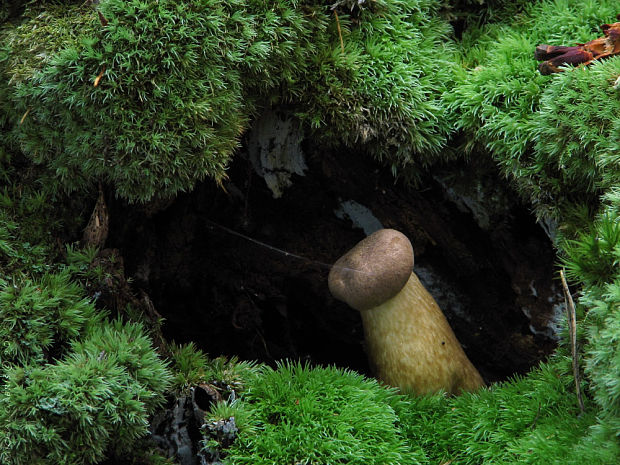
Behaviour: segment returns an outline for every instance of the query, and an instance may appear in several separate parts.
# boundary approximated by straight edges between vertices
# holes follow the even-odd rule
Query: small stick
[[[29,113],[30,113],[31,109],[32,108],[28,108],[22,117],[20,121],[19,125],[22,125]]]
[[[560,272],[565,298],[568,324],[569,328],[572,358],[573,363],[572,364],[578,401],[581,412],[584,413],[585,409],[580,386],[580,378],[578,360],[576,333],[576,315],[575,306],[566,281],[563,268]]]
[[[339,36],[342,53],[344,54],[345,52],[344,46],[342,33],[338,15],[336,10],[334,8],[334,13],[337,24],[337,28]]]
[[[104,74],[106,70],[105,64],[102,69],[96,78],[94,82],[93,86],[96,87],[99,85],[100,81]]]

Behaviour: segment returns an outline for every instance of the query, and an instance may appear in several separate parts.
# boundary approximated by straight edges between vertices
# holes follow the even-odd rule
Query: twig
[[[567,318],[569,329],[572,358],[572,364],[578,401],[581,412],[583,414],[585,410],[580,385],[580,378],[577,347],[576,332],[576,315],[575,306],[566,281],[563,268],[560,272],[560,275],[562,282],[566,305]]]
[[[22,117],[20,121],[19,125],[22,125],[29,113],[30,113],[31,109],[32,108],[28,108]]]
[[[337,28],[339,36],[341,48],[343,54],[345,53],[343,39],[341,28],[338,15],[336,10],[334,8],[334,13],[337,25]]]
[[[100,81],[104,74],[106,70],[105,64],[102,69],[96,78],[94,82],[93,86],[96,87],[99,85]]]

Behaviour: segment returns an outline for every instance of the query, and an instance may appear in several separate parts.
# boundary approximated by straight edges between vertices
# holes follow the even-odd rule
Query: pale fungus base
[[[411,273],[409,280],[400,292],[379,306],[361,312],[370,363],[378,378],[387,384],[397,387],[404,391],[412,391],[418,394],[426,394],[443,390],[451,394],[458,394],[462,391],[475,391],[484,385],[483,379],[467,357],[438,305],[421,283],[415,273]]]

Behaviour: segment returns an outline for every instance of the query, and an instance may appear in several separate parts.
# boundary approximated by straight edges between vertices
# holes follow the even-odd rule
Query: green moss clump
[[[357,374],[333,368],[309,368],[296,364],[282,364],[275,370],[266,368],[244,396],[242,430],[237,440],[227,452],[227,463],[241,464],[314,463],[383,464],[418,464],[421,456],[406,443],[400,431],[398,418],[393,405],[399,401],[395,392],[381,387],[375,380],[368,380]],[[250,426],[252,434],[247,434]]]
[[[150,342],[139,325],[112,322],[99,326],[80,342],[72,344],[72,351],[63,359],[55,363],[37,367],[31,366],[9,368],[5,374],[7,380],[0,390],[0,421],[3,425],[0,435],[0,461],[7,464],[92,464],[100,462],[109,452],[127,453],[137,439],[148,433],[148,416],[163,402],[163,393],[170,379],[166,366],[155,354]]]
[[[321,2],[245,0],[201,0],[188,5],[169,0],[101,0],[96,8],[83,5],[31,4],[18,24],[6,24],[0,32],[0,124],[12,146],[21,148],[31,159],[50,168],[60,188],[73,192],[103,181],[114,186],[118,195],[132,201],[144,201],[156,196],[167,197],[192,188],[196,182],[208,176],[219,182],[250,117],[266,105],[288,105],[305,125],[314,127],[325,142],[360,147],[393,165],[395,172],[404,166],[425,167],[437,159],[451,129],[440,97],[450,77],[452,51],[447,23],[436,17],[438,1],[373,2],[372,8],[341,11],[339,19]]]
[[[464,37],[462,63],[454,89],[444,97],[458,116],[457,124],[467,137],[470,150],[481,146],[489,152],[540,216],[553,216],[563,223],[557,243],[568,276],[574,285],[582,287],[578,306],[580,335],[584,356],[586,394],[591,400],[588,413],[575,426],[577,434],[568,433],[570,426],[560,427],[549,423],[547,431],[539,434],[559,440],[551,449],[535,436],[523,435],[525,446],[511,446],[522,455],[508,456],[505,463],[535,461],[550,463],[576,463],[584,458],[588,463],[615,464],[620,454],[617,437],[620,427],[620,390],[617,342],[620,293],[618,292],[620,252],[620,197],[617,190],[620,177],[620,95],[613,86],[620,73],[620,59],[615,57],[578,69],[569,68],[562,73],[549,76],[540,75],[532,53],[538,44],[571,45],[601,36],[600,24],[613,22],[618,11],[616,1],[547,0],[533,3],[520,1],[521,11],[511,19],[469,30]],[[564,418],[569,405],[556,396],[557,418]],[[479,427],[485,443],[497,437],[489,425]],[[535,387],[536,391],[544,391],[553,385],[551,377]],[[487,450],[468,440],[470,450]],[[495,451],[470,463],[490,460]],[[532,400],[523,399],[523,408],[532,408]],[[538,377],[534,372],[526,379],[534,381]],[[513,423],[504,418],[502,425]]]
[[[23,270],[26,269],[37,275],[54,271],[51,264],[52,254],[49,247],[52,231],[59,226],[59,219],[52,214],[48,196],[39,191],[33,192],[24,192],[20,183],[3,186],[0,192],[0,285],[4,286],[11,281],[21,279]],[[5,170],[0,166],[1,177],[11,182],[17,177],[16,172],[21,167],[15,166]]]
[[[615,438],[617,413],[604,414],[590,398],[586,396],[586,412],[581,415],[574,389],[570,357],[558,354],[524,377],[518,377],[474,393],[451,397],[440,394],[422,397],[402,395],[353,373],[333,368],[313,368],[288,364],[279,366],[277,370],[266,369],[252,383],[240,399],[215,405],[208,417],[208,422],[227,421],[233,416],[239,435],[231,446],[223,450],[224,464],[257,463],[358,463],[433,464],[450,462],[461,465],[541,463],[578,465],[585,462],[600,465],[613,465],[620,457],[620,445]],[[206,432],[205,445],[211,450],[218,449],[217,439]],[[606,379],[617,385],[616,371],[612,371]]]
[[[75,250],[70,251],[72,265],[60,262],[54,235],[57,231],[61,209],[55,208],[49,197],[34,189],[30,169],[2,160],[0,171],[8,177],[1,176],[0,214],[0,383],[0,463],[9,465],[36,464],[94,464],[113,454],[128,456],[138,439],[148,434],[148,417],[160,406],[171,379],[167,364],[161,360],[141,324],[108,321],[105,311],[97,310],[76,278],[88,257],[94,258],[92,251],[79,255]]]
[[[588,327],[586,353],[586,372],[592,383],[592,390],[594,399],[600,407],[600,423],[596,426],[597,432],[610,436],[617,436],[620,431],[620,289],[620,273],[618,273],[614,281],[604,286],[600,293],[588,291],[580,302],[589,308],[588,316],[593,320]]]
[[[189,5],[171,1],[146,1],[103,0],[98,7],[109,24],[103,27],[94,9],[77,6],[46,6],[42,16],[31,11],[31,19],[5,31],[2,36],[9,44],[7,55],[25,60],[28,67],[22,71],[10,62],[2,71],[13,84],[6,91],[8,104],[15,107],[6,111],[14,125],[18,120],[18,137],[22,147],[35,161],[47,164],[55,173],[64,188],[70,190],[80,189],[97,180],[108,181],[115,186],[118,194],[131,200],[146,200],[156,195],[165,197],[192,187],[195,181],[209,175],[218,180],[224,176],[225,167],[246,120],[241,101],[239,74],[230,63],[237,59],[240,37],[230,32],[243,27],[234,11],[235,4],[206,0]],[[44,49],[50,55],[35,66],[29,65]],[[44,27],[47,35],[32,34],[40,27]],[[29,48],[19,47],[27,41]]]
[[[410,407],[398,412],[410,440],[424,444],[429,457],[429,463],[442,463],[450,460],[460,465],[474,465],[490,463],[517,464],[573,464],[586,463],[611,465],[619,457],[620,447],[612,441],[610,436],[594,438],[589,433],[597,421],[594,404],[587,402],[587,414],[581,416],[572,384],[569,359],[557,356],[554,360],[532,371],[524,378],[519,377],[476,393],[448,399],[434,396],[428,399],[410,399]]]
[[[84,298],[82,290],[76,283],[72,282],[69,273],[63,272],[56,274],[46,274],[40,280],[34,281],[26,279],[22,281],[12,280],[4,284],[0,289],[0,338],[3,342],[0,351],[0,363],[14,363],[23,364],[44,362],[55,345],[57,349],[62,345],[83,334],[86,328],[101,322],[102,317],[91,302]]]
[[[13,17],[19,14],[28,0],[4,0],[0,5],[0,24]]]
[[[575,238],[566,240],[562,245],[564,263],[568,274],[575,283],[582,286],[581,296],[579,300],[580,309],[583,314],[585,366],[585,371],[591,384],[592,395],[599,407],[600,423],[593,428],[597,434],[605,436],[620,434],[620,351],[618,342],[620,337],[620,251],[620,188],[617,186],[608,192],[604,199],[603,207],[588,229],[579,232]]]
[[[451,31],[447,23],[437,16],[439,2],[409,1],[396,2],[377,2],[373,9],[365,9],[356,14],[341,10],[338,22],[332,16],[327,32],[330,42],[329,47],[324,47],[313,57],[307,78],[302,82],[301,101],[297,111],[299,117],[314,127],[321,139],[331,144],[340,143],[360,149],[391,165],[394,173],[417,177],[431,164],[449,157],[450,151],[445,149],[447,137],[453,130],[440,95],[448,88],[454,65],[453,45],[448,36]],[[341,31],[343,51],[339,39],[338,25]]]
[[[620,93],[614,90],[613,85],[620,75],[620,57],[613,57],[590,67],[578,69],[563,73],[553,80],[553,85],[546,89],[540,100],[540,111],[534,115],[534,128],[532,132],[535,142],[534,148],[539,162],[562,173],[562,188],[569,190],[585,190],[589,192],[604,192],[613,186],[617,186],[620,179]]]
[[[228,358],[222,356],[210,360],[207,355],[196,347],[194,343],[183,345],[171,344],[172,362],[171,368],[174,374],[172,389],[179,392],[187,391],[190,387],[205,383],[211,384],[228,394],[234,392],[233,396],[243,393],[261,370],[260,366],[253,362],[241,361],[234,357]]]
[[[620,177],[620,172],[614,155],[619,149],[620,101],[612,86],[620,71],[618,58],[592,65],[585,69],[568,71],[562,74],[544,76],[539,73],[532,53],[539,44],[571,45],[601,36],[600,25],[614,20],[617,13],[617,2],[613,0],[593,1],[559,0],[522,3],[523,11],[507,21],[467,32],[463,43],[462,68],[457,74],[454,88],[444,96],[457,117],[457,126],[464,130],[469,140],[469,148],[482,147],[490,152],[504,172],[517,186],[524,197],[533,204],[538,214],[559,217],[561,209],[579,199],[595,199]]]

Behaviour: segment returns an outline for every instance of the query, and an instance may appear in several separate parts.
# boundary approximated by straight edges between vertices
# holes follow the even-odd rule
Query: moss
[[[175,2],[127,2],[119,0],[103,0],[98,7],[109,24],[103,27],[94,8],[47,6],[44,12],[3,33],[10,49],[4,53],[11,57],[5,67],[4,73],[14,85],[5,90],[15,108],[6,110],[22,147],[36,162],[44,163],[54,171],[63,188],[69,190],[83,189],[95,181],[106,181],[115,186],[118,194],[131,200],[146,200],[157,194],[163,197],[191,187],[195,181],[208,175],[220,180],[246,118],[242,110],[239,75],[231,65],[240,39],[226,32],[236,27],[232,6],[205,0],[187,8]],[[37,59],[41,49],[50,51],[47,59]],[[48,33],[31,34],[44,24]],[[14,64],[15,56],[24,62],[25,69]],[[27,50],[17,46],[24,42],[30,44]]]
[[[243,406],[245,420],[241,423],[246,425],[238,439],[228,451],[227,463],[243,464],[304,463],[395,464],[411,464],[420,463],[420,452],[409,447],[401,434],[393,404],[399,402],[395,392],[381,387],[375,380],[368,380],[355,373],[334,368],[310,368],[295,364],[282,364],[275,370],[267,368],[245,395]],[[254,433],[248,435],[248,427]]]
[[[454,88],[444,97],[457,116],[457,126],[463,130],[468,138],[469,148],[482,147],[490,152],[504,172],[517,186],[524,197],[535,206],[538,214],[559,217],[562,209],[579,199],[592,201],[618,179],[619,172],[613,154],[618,150],[619,102],[612,88],[613,82],[619,73],[617,58],[579,70],[551,76],[541,76],[532,52],[539,43],[571,45],[577,42],[585,42],[601,35],[599,24],[613,21],[617,13],[615,0],[596,1],[558,0],[523,4],[522,12],[506,22],[489,25],[466,33],[463,44],[462,69],[458,71]]]
[[[4,426],[0,433],[0,459],[6,464],[50,464],[86,464],[99,462],[110,450],[127,453],[136,439],[148,433],[148,416],[163,400],[163,393],[169,381],[167,369],[155,354],[141,327],[113,322],[98,327],[85,339],[72,345],[72,351],[60,361],[40,367],[27,365],[8,369],[5,374],[7,380],[0,392],[0,421]]]
[[[402,422],[410,426],[408,431],[410,440],[426,442],[431,463],[442,463],[451,459],[455,464],[516,463],[577,463],[584,459],[587,463],[612,464],[620,449],[606,438],[598,442],[596,447],[583,447],[592,439],[588,437],[590,427],[596,423],[596,416],[592,411],[592,404],[588,405],[588,414],[580,415],[576,397],[573,391],[569,365],[565,360],[557,359],[536,369],[523,378],[519,377],[476,393],[449,399],[436,398],[431,405],[432,410],[427,412],[429,401],[412,399],[412,409],[400,412]],[[415,424],[418,417],[424,418],[422,425]]]
[[[490,463],[515,464],[524,463],[577,464],[585,462],[594,464],[611,465],[620,457],[620,445],[615,438],[613,414],[601,421],[600,411],[592,400],[586,399],[586,413],[581,415],[574,389],[569,357],[555,355],[552,360],[535,369],[525,377],[519,377],[477,392],[449,398],[441,394],[423,397],[400,395],[358,375],[333,368],[313,368],[284,363],[275,370],[267,369],[250,385],[250,389],[237,400],[214,405],[207,421],[229,420],[232,416],[239,431],[237,440],[224,451],[225,463],[373,463],[424,464],[447,463],[474,465]],[[206,431],[205,445],[212,450],[218,442]],[[608,379],[615,379],[612,372]]]
[[[417,0],[372,3],[374,7],[352,12],[345,9],[337,19],[321,2],[242,0],[203,0],[187,5],[172,1],[102,0],[96,8],[83,5],[32,4],[18,24],[7,24],[0,32],[0,72],[5,81],[0,87],[0,121],[14,147],[18,146],[33,160],[48,167],[54,175],[56,189],[82,190],[102,181],[114,186],[118,195],[132,201],[146,201],[155,196],[168,197],[185,190],[207,176],[220,181],[250,117],[266,105],[290,105],[303,124],[314,127],[325,142],[360,147],[393,165],[395,172],[404,167],[424,168],[438,158],[451,130],[438,94],[446,89],[452,54],[447,24],[436,17],[437,3]]]
[[[0,338],[3,342],[0,352],[0,364],[14,363],[23,364],[44,362],[53,349],[57,350],[72,339],[83,335],[86,329],[101,322],[103,315],[98,315],[93,304],[84,297],[81,288],[71,280],[68,272],[62,272],[57,274],[46,274],[39,280],[34,281],[26,279],[20,281],[14,278],[4,284],[0,290]]]
[[[81,256],[72,248],[70,265],[63,263],[56,247],[56,235],[60,229],[63,210],[49,196],[36,189],[36,177],[15,158],[2,159],[0,207],[0,438],[0,462],[4,464],[95,464],[111,454],[128,454],[138,439],[148,434],[148,418],[161,403],[170,381],[169,370],[152,346],[141,325],[108,320],[105,311],[97,309],[76,277],[86,261],[94,257],[92,251]]]
[[[362,10],[357,17],[341,10],[338,22],[333,16],[328,31],[331,38],[330,47],[320,50],[314,59],[301,96],[303,104],[297,115],[318,130],[319,137],[328,143],[338,141],[352,147],[359,148],[391,165],[394,173],[417,177],[428,166],[448,157],[450,152],[444,149],[451,127],[440,95],[447,87],[453,65],[453,47],[448,37],[450,30],[447,24],[436,16],[438,6],[436,2],[403,1],[387,3],[377,7],[378,11]],[[343,50],[340,45],[338,26],[341,32]]]
[[[232,393],[233,397],[244,392],[250,383],[254,381],[261,368],[255,362],[241,361],[234,357],[230,359],[222,356],[211,359],[204,353],[196,347],[194,343],[183,345],[171,344],[172,360],[172,368],[174,375],[172,389],[178,392],[187,391],[190,387],[207,383],[224,392],[226,398]]]
[[[575,190],[575,186],[590,192],[605,192],[611,187],[616,186],[620,177],[620,165],[617,160],[620,149],[620,96],[613,88],[613,84],[620,74],[620,57],[614,57],[587,68],[583,68],[563,73],[553,80],[553,84],[543,94],[540,101],[540,111],[535,115],[533,132],[537,161],[557,173],[563,190]]]
[[[597,435],[617,435],[620,430],[620,354],[618,348],[620,304],[620,269],[618,265],[620,257],[620,192],[617,186],[608,192],[604,199],[603,207],[587,230],[579,232],[574,239],[567,240],[563,245],[564,263],[574,282],[582,287],[579,305],[583,318],[584,333],[583,338],[585,358],[585,372],[591,384],[591,393],[599,408],[600,423],[593,428]]]

